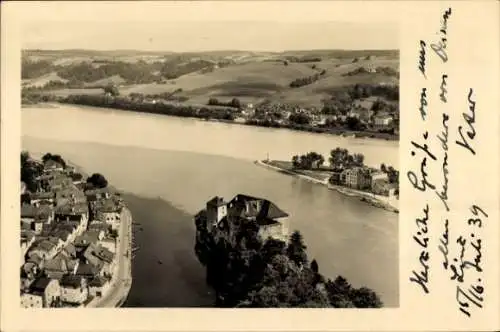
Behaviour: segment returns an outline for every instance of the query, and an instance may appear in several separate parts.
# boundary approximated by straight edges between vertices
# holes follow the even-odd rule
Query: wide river
[[[317,259],[321,272],[328,277],[344,276],[356,287],[367,286],[380,294],[386,306],[399,306],[399,276],[398,215],[375,207],[309,182],[262,168],[253,164],[253,160],[267,158],[289,160],[292,155],[312,151],[322,152],[327,160],[329,150],[340,147],[365,155],[365,163],[376,167],[383,163],[398,168],[398,142],[381,140],[344,138],[335,136],[201,121],[192,119],[82,107],[65,106],[56,108],[22,108],[22,148],[34,153],[57,153],[92,172],[101,172],[117,188],[131,194],[131,209],[135,219],[143,224],[143,230],[136,235],[137,245],[141,248],[133,264],[133,284],[128,302],[128,306],[207,306],[208,290],[203,284],[204,272],[194,257],[194,225],[191,216],[203,208],[206,201],[216,195],[231,199],[237,192],[268,198],[290,214],[290,227],[301,231],[307,244],[309,257]],[[176,208],[160,210],[157,197],[166,201]],[[155,199],[141,201],[138,196]],[[157,264],[160,256],[163,264]]]

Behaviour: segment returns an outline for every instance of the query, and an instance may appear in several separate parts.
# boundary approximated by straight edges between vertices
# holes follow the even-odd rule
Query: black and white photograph
[[[157,8],[154,18],[119,19],[119,13],[99,12],[93,21],[60,17],[56,20],[32,19],[23,24],[21,35],[20,266],[20,307],[30,308],[396,308],[400,306],[399,245],[399,178],[400,58],[398,25],[393,21],[360,22],[349,18],[300,22],[264,19],[235,20],[211,18],[196,20],[172,14],[167,3]]]

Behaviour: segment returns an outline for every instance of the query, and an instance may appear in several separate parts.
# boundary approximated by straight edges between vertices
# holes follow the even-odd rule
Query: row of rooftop
[[[59,306],[82,306],[96,297],[102,296],[110,287],[116,266],[116,252],[121,214],[124,204],[119,194],[109,188],[89,188],[84,175],[78,172],[72,167],[50,160],[43,163],[34,160],[28,162],[43,164],[43,173],[36,177],[36,191],[27,191],[25,184],[21,184],[21,306],[29,308]]]

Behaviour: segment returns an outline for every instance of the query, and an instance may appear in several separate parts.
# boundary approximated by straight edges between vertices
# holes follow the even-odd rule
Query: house
[[[31,224],[31,228],[36,235],[40,235],[42,233],[43,227],[43,226],[45,223],[44,221],[40,219],[35,219]]]
[[[106,188],[102,188],[90,189],[85,191],[85,195],[87,196],[88,201],[96,201],[98,200],[111,198],[113,194],[113,191],[108,187],[104,187]]]
[[[333,170],[331,176],[329,180],[330,183],[334,185],[344,185],[345,183],[345,176],[342,176],[343,170],[339,169],[337,170]]]
[[[89,294],[94,297],[102,297],[104,293],[105,294],[106,294],[110,287],[110,282],[108,278],[98,276],[90,280],[88,284],[89,288]]]
[[[89,211],[87,203],[77,203],[75,204],[69,204],[62,206],[57,207],[55,213],[56,219],[61,220],[68,220],[79,221],[80,224],[78,232],[82,232],[83,230],[87,228],[87,224],[89,219]]]
[[[116,247],[117,247],[116,243],[116,239],[110,238],[104,238],[100,243],[100,245],[104,248],[105,248],[110,252],[114,254],[116,253]]]
[[[345,181],[344,184],[347,187],[360,190],[370,188],[370,181],[369,172],[366,168],[362,167],[353,167],[344,170],[341,175],[341,181]]]
[[[61,301],[72,304],[83,304],[88,298],[88,288],[86,279],[81,276],[77,275],[67,275],[62,277],[60,281],[61,293]]]
[[[104,239],[104,232],[100,231],[96,231],[92,230],[93,231],[86,231],[81,234],[81,235],[77,236],[74,242],[74,245],[82,247],[83,246],[87,246],[90,244],[94,244],[94,245],[98,244],[100,240]]]
[[[43,204],[52,204],[55,200],[55,193],[51,192],[37,192],[29,194],[29,203],[33,205],[38,204],[36,203]]]
[[[384,181],[388,181],[388,177],[387,173],[377,170],[375,170],[370,173],[370,184],[372,192],[374,191],[374,186],[378,183],[376,182]]]
[[[122,207],[120,203],[113,199],[104,199],[94,204],[95,218],[104,222],[111,225],[112,229],[117,229],[119,225],[121,218]]]
[[[28,252],[28,256],[36,255],[38,256],[44,260],[48,260],[52,258],[57,254],[58,250],[58,245],[52,241],[50,241],[46,239],[43,239],[39,242],[34,244],[32,248],[30,248]]]
[[[258,235],[264,240],[270,237],[286,241],[288,238],[288,229],[287,220],[288,214],[281,210],[273,203],[265,199],[239,194],[237,194],[231,201],[226,203],[221,197],[215,197],[211,200],[207,202],[206,215],[207,229],[216,234],[221,232],[232,235],[233,227],[242,221],[240,220],[255,221],[259,227]]]
[[[44,172],[49,173],[56,171],[64,171],[64,165],[63,165],[60,163],[51,159],[50,159],[44,162]]]
[[[115,267],[114,254],[99,245],[92,244],[87,247],[83,254],[83,257],[86,263],[91,264],[97,271],[99,275],[111,275]]]
[[[57,256],[52,259],[46,261],[45,264],[44,271],[47,276],[52,279],[61,279],[64,275],[71,274],[75,274],[78,268],[79,264],[78,260],[68,258],[62,254],[58,254]]]
[[[45,265],[45,262],[43,258],[38,255],[40,254],[36,253],[32,253],[28,252],[27,256],[26,263],[34,263],[38,268],[39,269],[43,269]]]
[[[380,127],[385,127],[389,126],[392,122],[393,120],[392,116],[386,113],[379,113],[373,117],[373,122],[375,126]]]
[[[60,190],[69,186],[73,184],[72,179],[64,174],[55,174],[52,178],[47,181],[47,185],[46,187],[48,191],[55,191]]]
[[[76,249],[73,243],[69,243],[61,250],[60,255],[68,259],[76,259],[77,255]]]
[[[77,221],[73,221],[63,220],[65,221],[60,221],[52,228],[50,230],[48,234],[52,236],[60,238],[64,242],[65,246],[69,245],[70,243],[74,242],[75,238],[82,232],[83,232],[83,228],[81,224]]]
[[[43,297],[42,298],[43,307],[51,307],[53,303],[59,299],[61,294],[61,290],[59,282],[57,279],[50,279],[45,277],[41,277],[32,283],[29,293],[36,295]]]
[[[374,112],[364,107],[359,106],[352,109],[351,109],[349,113],[348,112],[349,117],[354,117],[365,123],[369,123],[372,116]]]
[[[80,276],[89,280],[102,275],[102,265],[96,265],[88,263],[81,263],[83,264],[79,264],[77,269],[75,275]]]
[[[389,181],[385,179],[381,179],[374,182],[372,186],[372,192],[377,195],[387,196],[390,197],[396,195],[397,185],[393,183],[389,183]]]
[[[23,265],[22,266],[22,273],[28,280],[32,280],[39,274],[40,270],[40,269],[37,264],[36,264],[33,262],[27,262]]]
[[[21,305],[22,308],[43,308],[43,300],[42,296],[28,293],[22,293],[20,297]]]
[[[26,255],[28,251],[34,243],[36,239],[36,238],[33,232],[22,232],[20,240],[22,264],[20,265],[24,264],[24,260]]]
[[[32,283],[34,282],[34,279],[32,279],[24,277],[21,275],[20,289],[22,293],[28,293]]]
[[[113,275],[114,269],[115,271],[116,265],[115,254],[106,248],[102,247],[103,246],[99,246],[91,253],[96,257],[102,262],[103,262],[103,274],[106,275]]]
[[[56,202],[56,206],[60,206],[80,204],[87,204],[87,199],[85,195],[82,191],[77,188],[75,184],[72,184],[67,187],[57,191],[55,195]]]
[[[92,220],[88,226],[88,230],[90,231],[92,230],[103,231],[105,236],[109,234],[110,229],[110,225],[100,221],[101,220]]]

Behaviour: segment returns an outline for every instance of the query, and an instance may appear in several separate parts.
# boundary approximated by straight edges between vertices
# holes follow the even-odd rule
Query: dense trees
[[[21,79],[30,79],[39,77],[48,74],[53,71],[53,67],[51,62],[43,60],[39,61],[23,60],[21,67]]]
[[[108,182],[107,180],[102,174],[98,173],[93,173],[87,180],[87,185],[88,185],[92,188],[105,188],[108,186]]]
[[[113,84],[109,84],[103,88],[105,94],[109,94],[114,97],[119,96],[119,94],[120,94],[117,86]]]
[[[36,178],[43,173],[43,165],[32,160],[28,152],[24,151],[21,154],[20,164],[21,176],[21,181],[25,183],[28,191],[32,192],[36,192],[38,188]]]
[[[224,106],[229,107],[238,108],[238,109],[242,107],[242,105],[239,99],[237,98],[233,98],[231,101],[227,102],[223,102],[213,97],[209,99],[208,104],[208,105],[215,106]]]
[[[325,161],[323,156],[322,155],[315,152],[310,152],[308,153],[300,156],[296,155],[292,157],[292,163],[294,168],[303,169],[307,169],[318,168],[322,166],[324,162]]]
[[[360,167],[364,165],[364,155],[362,154],[355,153],[351,155],[347,149],[343,149],[338,147],[330,151],[330,156],[329,160],[330,164],[333,169],[341,169],[356,166],[360,166]]]
[[[395,169],[391,166],[386,166],[386,165],[382,163],[380,167],[380,170],[385,173],[387,173],[389,182],[399,184],[399,171]]]
[[[55,154],[47,153],[42,157],[42,161],[45,163],[51,160],[58,163],[64,168],[66,167],[66,163],[64,159],[58,154]]]
[[[203,218],[199,217],[195,219],[197,232],[195,251],[200,262],[206,267],[208,284],[213,287],[216,293],[216,307],[283,307],[314,307],[318,308],[337,307],[382,307],[382,302],[374,292],[366,288],[355,289],[342,276],[333,281],[320,274],[318,262],[314,260],[309,264],[303,237],[298,230],[294,232],[287,243],[271,238],[263,241],[258,235],[259,227],[256,223],[242,219],[234,220],[233,234],[223,233],[217,239],[208,232]]]
[[[296,79],[291,82],[289,86],[292,88],[296,88],[311,84],[315,82],[321,78],[326,72],[326,70],[321,70],[321,72],[310,76]]]
[[[310,124],[311,120],[310,118],[307,114],[303,113],[294,113],[289,116],[288,120],[292,123],[300,125],[306,125]]]
[[[129,99],[120,97],[107,97],[103,95],[71,95],[61,100],[61,102],[65,103],[90,106],[99,107],[103,107],[140,112],[186,117],[207,118],[228,120],[230,121],[234,120],[234,110],[226,107],[214,108],[199,108],[186,105],[178,105],[166,103],[148,103],[144,101],[133,101]]]
[[[89,83],[98,81],[113,76],[119,76],[124,79],[127,84],[144,84],[157,82],[161,82],[162,78],[169,79],[174,79],[186,74],[208,68],[213,68],[214,64],[208,61],[202,60],[191,61],[179,58],[173,58],[163,62],[146,63],[145,61],[132,62],[114,61],[88,61],[61,66],[55,65],[49,61],[34,61],[24,60],[22,66],[22,79],[36,78],[55,71],[60,77],[69,81],[65,86],[82,87],[84,83]]]

